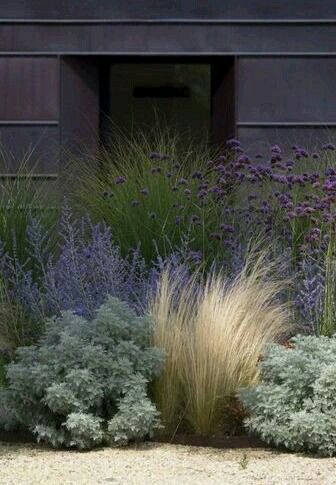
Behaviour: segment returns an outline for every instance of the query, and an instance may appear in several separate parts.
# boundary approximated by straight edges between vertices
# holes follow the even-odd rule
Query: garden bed
[[[336,439],[333,432],[336,406],[336,242],[336,146],[329,143],[313,154],[295,145],[291,154],[274,144],[268,154],[249,155],[234,138],[218,151],[203,150],[169,134],[150,140],[139,137],[124,138],[92,159],[72,163],[77,177],[63,186],[66,197],[51,214],[51,199],[31,186],[27,174],[1,186],[0,266],[0,429],[34,429],[36,437],[26,432],[0,434],[0,438],[18,448],[36,440],[49,446],[41,449],[48,453],[54,447],[56,457],[81,456],[72,450],[94,450],[112,456],[128,457],[133,448],[144,450],[168,450],[174,466],[175,450],[189,450],[241,454],[240,468],[245,471],[251,450],[265,449],[260,440],[242,433],[252,433],[279,447],[326,456],[336,456]],[[142,447],[133,445],[154,435],[155,439]],[[156,433],[165,434],[155,446]],[[157,478],[151,465],[151,478]],[[67,447],[72,453],[62,455]]]

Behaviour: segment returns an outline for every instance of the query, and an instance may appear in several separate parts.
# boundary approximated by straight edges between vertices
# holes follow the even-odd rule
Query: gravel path
[[[278,485],[329,485],[336,484],[336,459],[319,459],[292,454],[280,453],[261,449],[229,450],[221,450],[174,445],[149,443],[136,447],[121,449],[102,449],[90,452],[56,451],[36,446],[0,443],[0,485],[95,485],[101,484],[154,485],[159,484],[198,485],[209,484],[248,485],[253,484]]]

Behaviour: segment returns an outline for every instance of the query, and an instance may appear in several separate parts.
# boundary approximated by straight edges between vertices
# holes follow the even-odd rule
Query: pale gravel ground
[[[154,485],[158,484],[198,485],[209,484],[248,485],[253,484],[278,485],[328,485],[336,484],[336,459],[319,459],[292,454],[279,453],[261,449],[235,450],[221,450],[162,444],[144,444],[138,447],[122,449],[103,449],[84,453],[69,451],[55,451],[31,445],[17,445],[0,443],[0,485],[94,485],[111,483],[117,485]],[[247,465],[245,469],[241,468],[244,460]]]

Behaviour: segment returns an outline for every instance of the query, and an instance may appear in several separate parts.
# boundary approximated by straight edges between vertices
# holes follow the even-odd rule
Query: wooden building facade
[[[76,139],[94,143],[102,128],[102,113],[118,117],[124,107],[126,118],[132,106],[143,112],[145,98],[168,98],[162,105],[186,114],[191,109],[190,121],[203,117],[209,124],[213,139],[218,142],[234,135],[247,145],[253,146],[266,139],[273,143],[296,142],[308,146],[317,138],[322,141],[336,135],[336,0],[209,0],[147,0],[139,1],[109,0],[0,0],[0,143],[16,157],[33,147],[37,153],[42,153],[40,171],[49,174],[57,173],[61,146]],[[192,96],[201,100],[195,108],[191,100]],[[132,84],[132,79],[137,79],[138,85]]]

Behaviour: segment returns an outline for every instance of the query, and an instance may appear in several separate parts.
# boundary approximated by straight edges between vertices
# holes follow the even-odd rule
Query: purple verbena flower
[[[220,224],[220,229],[225,232],[230,233],[234,233],[234,229],[233,225],[229,224],[228,224],[222,223],[224,224]]]
[[[336,146],[332,143],[327,143],[323,145],[322,148],[324,150],[329,150],[333,151],[336,150]]]
[[[193,225],[200,224],[200,220],[199,216],[195,215],[192,215],[190,218],[190,223]]]
[[[200,179],[198,180],[202,179],[202,172],[198,171],[194,171],[196,172],[193,172],[192,177],[192,179]]]
[[[278,146],[280,145],[275,145],[271,147],[270,150],[271,152],[281,154],[281,152],[282,152],[280,147]]]
[[[232,138],[226,141],[226,145],[229,147],[239,147],[240,145],[240,141],[234,138]]]
[[[115,179],[115,184],[117,185],[124,184],[126,182],[126,178],[123,176],[117,176]]]

